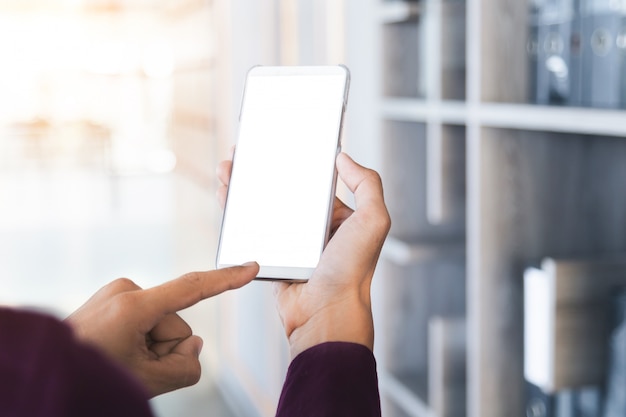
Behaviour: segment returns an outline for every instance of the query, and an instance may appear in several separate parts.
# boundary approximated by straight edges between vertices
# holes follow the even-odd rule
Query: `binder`
[[[621,0],[545,0],[532,3],[530,15],[528,50],[530,70],[529,88],[531,101],[538,104],[580,106],[603,108],[626,108],[626,2]]]
[[[528,46],[529,57],[531,68],[531,99],[538,104],[549,104],[562,105],[571,104],[571,76],[570,72],[572,27],[574,14],[574,0],[548,0],[534,6],[531,10],[530,39]]]
[[[583,86],[583,105],[599,108],[618,108],[622,106],[622,86],[624,78],[623,58],[621,49],[618,45],[619,36],[622,30],[625,13],[620,1],[610,0],[586,0],[582,7],[581,16],[583,47],[583,70],[585,82]]]
[[[543,391],[542,389],[531,383],[526,383],[527,398],[525,414],[526,417],[617,417],[615,416],[603,416],[602,390],[597,387],[589,387],[573,390],[564,390],[549,394]]]

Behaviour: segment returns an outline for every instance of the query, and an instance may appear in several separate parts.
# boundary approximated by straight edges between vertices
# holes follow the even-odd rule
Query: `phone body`
[[[247,72],[239,120],[239,128],[232,169],[222,221],[217,254],[217,267],[222,268],[256,260],[261,267],[256,279],[298,281],[307,281],[317,266],[323,250],[329,238],[337,176],[335,161],[341,149],[341,135],[350,82],[350,73],[346,66],[255,66]]]

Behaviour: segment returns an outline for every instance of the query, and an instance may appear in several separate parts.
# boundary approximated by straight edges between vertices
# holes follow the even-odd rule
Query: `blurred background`
[[[46,310],[62,318],[80,305],[100,287],[118,277],[129,277],[144,288],[155,285],[192,270],[213,269],[214,263],[218,209],[214,197],[214,169],[219,156],[214,124],[215,47],[214,18],[211,2],[190,0],[165,1],[35,1],[0,1],[0,224],[0,303]],[[219,397],[213,398],[211,371],[217,347],[212,343],[215,318],[213,303],[207,302],[184,314],[196,331],[208,341],[203,357],[206,372],[200,385],[185,392],[166,395],[154,401],[157,415],[226,415]]]
[[[0,304],[40,309],[63,318],[106,283],[125,276],[148,288],[192,270],[213,270],[220,214],[215,198],[215,168],[234,142],[245,73],[252,65],[347,64],[353,76],[342,145],[358,161],[381,172],[393,225],[379,262],[372,292],[383,416],[408,417],[600,417],[603,408],[620,399],[607,394],[626,370],[610,366],[608,307],[618,285],[626,286],[626,31],[626,0],[44,0],[0,0]],[[269,285],[255,282],[243,289],[200,304],[181,313],[204,340],[202,381],[196,386],[152,400],[157,416],[273,416],[289,361],[286,344]],[[577,295],[577,304],[556,308],[561,291]],[[554,348],[571,363],[587,364],[569,375],[569,364],[543,358],[557,358]],[[527,294],[525,280],[529,270],[538,283],[539,292]],[[527,346],[552,346],[531,355]],[[532,311],[552,313],[551,323]],[[557,282],[586,282],[571,288]]]

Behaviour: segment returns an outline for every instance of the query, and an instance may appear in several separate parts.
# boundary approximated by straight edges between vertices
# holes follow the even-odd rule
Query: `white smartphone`
[[[329,237],[337,176],[335,162],[341,147],[342,124],[347,102],[350,74],[346,66],[274,67],[257,66],[249,70],[246,79],[239,120],[239,130],[217,252],[217,267],[221,268],[253,261],[259,262],[260,270],[256,279],[300,281],[308,280],[315,269]]]

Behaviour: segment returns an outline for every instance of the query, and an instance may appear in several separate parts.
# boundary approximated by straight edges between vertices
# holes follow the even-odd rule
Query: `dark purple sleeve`
[[[278,406],[277,417],[327,417],[340,416],[379,417],[381,414],[375,358],[370,350],[363,345],[339,342],[329,342],[311,348],[303,352],[294,359],[289,368]]]
[[[152,416],[147,395],[139,383],[97,351],[76,341],[70,329],[62,323],[52,318],[38,314],[7,309],[0,309],[0,408],[3,417],[101,417],[118,416],[147,417]]]

